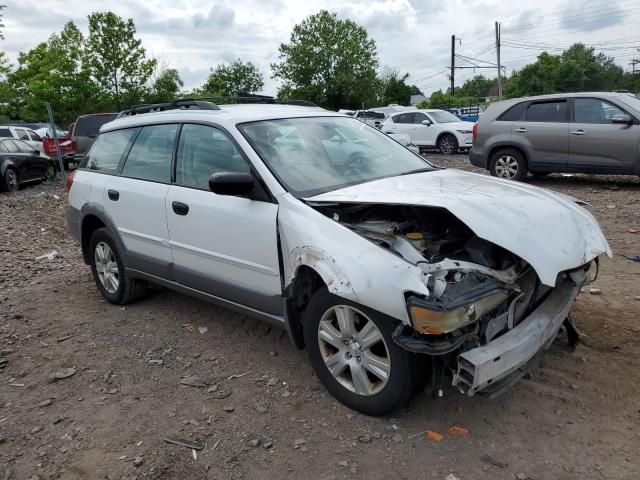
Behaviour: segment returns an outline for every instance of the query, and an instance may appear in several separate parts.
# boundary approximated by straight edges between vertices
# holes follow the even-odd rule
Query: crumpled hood
[[[581,266],[604,252],[611,257],[611,250],[595,218],[586,210],[564,195],[557,194],[549,190],[477,174],[447,169],[382,179],[344,188],[305,199],[311,202],[334,202],[357,203],[398,204],[445,208],[468,226],[477,236],[494,243],[517,255],[531,264],[544,284],[554,286],[559,272]]]

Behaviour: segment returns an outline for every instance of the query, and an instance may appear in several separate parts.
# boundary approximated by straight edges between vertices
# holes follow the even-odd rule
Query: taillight
[[[54,139],[49,137],[45,137],[43,140],[43,147],[44,153],[50,156],[56,155],[56,151]]]
[[[477,136],[478,132],[478,124],[477,122],[473,124],[472,131],[472,139],[475,140]]]
[[[75,175],[77,171],[78,170],[74,170],[69,172],[68,171],[66,178],[66,187],[67,191],[70,191],[71,187],[72,187]]]

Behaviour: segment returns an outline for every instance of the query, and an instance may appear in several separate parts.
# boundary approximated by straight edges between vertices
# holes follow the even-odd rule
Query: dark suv
[[[558,94],[508,100],[492,104],[480,117],[473,130],[473,146],[469,157],[473,165],[488,169],[493,176],[514,180],[523,180],[528,172],[540,174],[562,172],[636,175],[640,174],[640,99],[630,94],[601,92]]]
[[[99,114],[89,114],[80,116],[73,125],[73,127],[70,133],[71,139],[76,145],[77,149],[74,158],[75,163],[79,164],[82,159],[93,143],[102,125],[103,125],[115,119],[117,115],[116,113],[101,113]]]

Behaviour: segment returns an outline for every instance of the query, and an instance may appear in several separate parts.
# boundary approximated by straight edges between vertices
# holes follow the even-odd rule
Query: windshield
[[[428,112],[428,115],[431,116],[436,123],[461,122],[461,120],[450,112],[444,111],[432,111]]]
[[[640,98],[630,95],[627,95],[617,98],[621,101],[627,105],[632,108],[637,112],[640,112]]]
[[[380,178],[399,175],[415,170],[435,168],[429,163],[380,131],[360,121],[343,117],[310,117],[262,121],[238,125],[241,131],[267,165],[288,191],[299,197],[305,197]]]

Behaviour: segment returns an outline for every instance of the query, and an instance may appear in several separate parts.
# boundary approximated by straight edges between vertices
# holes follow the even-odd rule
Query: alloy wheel
[[[505,155],[498,158],[495,165],[495,171],[498,177],[508,179],[513,179],[517,175],[518,171],[518,164],[517,160],[513,157],[509,155]]]
[[[6,183],[9,191],[13,192],[18,190],[18,180],[16,172],[12,169],[8,168],[5,174],[6,178]]]
[[[116,260],[113,252],[109,245],[104,242],[99,242],[95,248],[94,257],[96,269],[100,282],[107,292],[114,294],[118,290],[119,284],[119,272]]]
[[[352,307],[344,305],[338,305],[330,308],[323,314],[318,326],[318,339],[321,355],[328,370],[337,381],[348,390],[359,395],[367,396],[376,394],[384,388],[388,382],[391,369],[391,361],[389,351],[381,332],[372,320],[360,311]]]
[[[450,154],[454,153],[455,146],[454,145],[454,140],[449,136],[444,136],[440,141],[440,149],[443,154]]]

